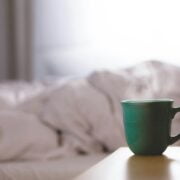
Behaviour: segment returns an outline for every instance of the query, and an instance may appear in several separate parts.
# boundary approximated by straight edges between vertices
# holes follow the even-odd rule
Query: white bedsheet
[[[0,163],[0,180],[70,180],[84,171],[95,164],[106,156],[105,154],[94,154],[96,155],[86,156],[79,156],[67,158],[63,158],[59,160],[49,161],[44,161],[14,162]]]
[[[8,93],[8,97],[12,97],[17,102],[5,107],[3,98],[3,102],[0,106],[6,108],[6,112],[0,109],[0,161],[7,160],[27,160],[38,159],[40,160],[61,158],[76,154],[90,154],[99,153],[105,151],[114,151],[120,146],[124,146],[125,142],[122,119],[122,115],[120,101],[129,98],[173,98],[178,103],[180,103],[180,90],[177,84],[179,84],[179,78],[177,78],[180,73],[180,68],[157,62],[152,61],[127,69],[121,70],[118,72],[103,71],[94,73],[85,78],[67,81],[59,84],[49,86],[41,85],[39,89],[34,86],[23,89],[21,85],[14,85],[14,93]],[[173,129],[173,133],[178,133],[180,125],[178,121],[172,121],[177,129]],[[4,97],[6,93],[10,91],[5,86],[0,88],[0,92],[4,93]],[[162,74],[166,75],[164,78]]]
[[[84,79],[64,81],[63,83],[51,85],[37,84],[33,85],[14,83],[0,85],[0,180],[69,180],[100,160],[104,155],[91,155],[107,150],[112,151],[120,146],[125,144],[123,133],[122,118],[120,107],[120,100],[130,98],[162,98],[166,97],[175,99],[176,104],[180,105],[180,88],[176,85],[180,84],[180,68],[156,62],[149,62],[141,65],[117,72],[101,71],[103,72],[96,72]],[[177,116],[173,123],[173,134],[178,134],[180,125],[179,117]],[[75,154],[88,154],[88,156],[81,156],[74,157]],[[18,163],[17,160],[27,160]],[[4,160],[9,160],[9,162],[3,163]]]

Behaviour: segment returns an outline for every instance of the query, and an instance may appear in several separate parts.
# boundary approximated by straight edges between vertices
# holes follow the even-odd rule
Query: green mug
[[[180,107],[176,108],[173,108],[172,105],[174,101],[171,99],[151,99],[147,100],[125,100],[121,102],[123,111],[123,119],[125,131],[126,139],[129,147],[135,154],[140,155],[159,155],[163,153],[167,147],[175,142],[180,139],[180,134],[174,137],[170,137],[171,127],[171,121],[177,112],[180,112]]]

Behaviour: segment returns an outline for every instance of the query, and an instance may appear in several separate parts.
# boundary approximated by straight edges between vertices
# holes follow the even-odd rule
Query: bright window
[[[149,1],[139,0],[45,0],[38,0],[36,4],[36,59],[39,76],[50,75],[79,75],[88,73],[94,69],[123,67],[147,60],[159,60],[169,62],[180,65],[180,25],[179,21],[180,13],[179,9],[180,3],[178,0],[153,0]]]

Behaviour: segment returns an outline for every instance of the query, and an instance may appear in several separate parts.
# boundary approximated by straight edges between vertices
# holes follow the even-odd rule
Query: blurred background
[[[180,25],[179,21],[180,13],[179,9],[180,3],[178,0],[153,0],[149,1],[139,0],[45,0],[0,0],[0,80],[14,79],[29,80],[39,80],[68,76],[84,76],[96,69],[115,69],[130,66],[139,62],[149,60],[158,60],[172,63],[180,66]]]

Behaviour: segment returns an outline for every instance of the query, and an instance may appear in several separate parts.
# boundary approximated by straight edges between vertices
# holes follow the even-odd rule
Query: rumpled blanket
[[[42,86],[38,90],[31,87],[27,97],[23,96],[19,93],[22,89],[16,92],[15,102],[11,103],[5,100],[4,96],[0,97],[0,161],[11,160],[34,160],[39,159],[44,160],[64,157],[79,154],[87,154],[113,151],[119,147],[126,145],[124,134],[120,101],[124,99],[135,98],[174,98],[180,106],[180,88],[178,88],[179,82],[180,68],[175,66],[155,61],[150,61],[132,67],[115,71],[98,71],[91,74],[87,77],[68,80],[62,83],[57,83],[56,85]],[[173,134],[177,134],[180,122],[174,120]]]

